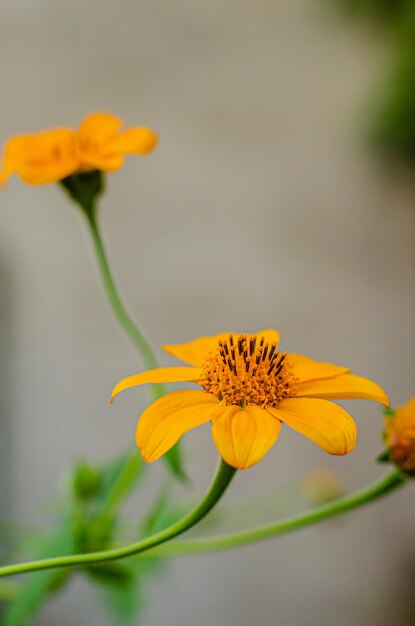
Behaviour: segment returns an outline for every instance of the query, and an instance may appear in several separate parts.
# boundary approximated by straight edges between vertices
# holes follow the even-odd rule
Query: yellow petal
[[[291,398],[282,401],[276,409],[267,407],[268,411],[274,416],[315,443],[328,453],[336,455],[345,455],[354,449],[357,439],[357,431],[356,424],[348,413],[341,407],[325,400],[304,398]]]
[[[97,169],[106,172],[112,172],[116,171],[122,167],[124,163],[124,156],[113,154],[109,155],[91,152],[82,149],[79,154],[82,169]]]
[[[280,335],[278,331],[274,329],[267,329],[260,331],[257,333],[255,333],[256,337],[260,339],[260,338],[264,337],[266,343],[276,343],[278,346],[280,339]]]
[[[345,374],[333,378],[300,383],[296,395],[298,397],[315,397],[327,399],[362,399],[371,400],[389,407],[389,400],[383,389],[375,383],[368,379],[362,377],[349,374]]]
[[[213,410],[218,401],[216,397],[203,391],[191,390],[170,393],[153,402],[140,416],[136,430],[136,443],[147,463],[151,463],[159,458],[175,445],[180,438],[188,431],[209,421]]]
[[[146,154],[153,150],[157,142],[157,135],[150,129],[143,127],[136,127],[121,133],[112,140],[108,145],[107,149],[109,153],[124,154]]]
[[[113,139],[116,134],[122,126],[122,120],[118,117],[111,114],[100,112],[89,114],[84,118],[79,127],[78,132],[81,137],[94,143],[104,144]]]
[[[221,333],[213,336],[204,336],[187,343],[161,346],[165,351],[183,361],[196,366],[200,366],[211,351],[215,351],[218,347],[219,340],[226,340],[231,334],[234,338],[242,333]],[[278,331],[268,329],[254,334],[259,338],[264,337],[265,341],[270,343],[274,342],[279,343],[279,335]]]
[[[227,406],[221,403],[214,410],[211,416],[212,422],[212,434],[217,450],[226,463],[238,469],[246,469],[260,461],[274,444],[278,437],[281,427],[280,421],[269,414],[266,410],[254,405],[249,405],[242,409],[238,406]]]
[[[0,180],[1,184],[4,184],[10,176],[17,172],[18,169],[24,161],[23,161],[25,153],[30,145],[30,136],[24,135],[20,135],[11,138],[6,142],[3,149],[2,164],[2,168],[0,174]]]
[[[219,339],[226,335],[223,333],[213,336],[204,336],[187,343],[161,346],[165,351],[183,361],[192,365],[198,366],[201,365],[208,354],[217,348]]]
[[[200,376],[201,372],[198,368],[184,367],[166,367],[145,371],[124,379],[116,385],[111,395],[111,403],[117,394],[129,388],[145,384],[157,384],[173,382],[191,382],[197,380]]]
[[[5,144],[2,168],[0,175],[0,180],[2,184],[14,173],[18,174],[26,183],[38,185],[59,181],[77,170],[79,163],[76,151],[75,140],[75,134],[70,129],[60,128],[49,131],[28,135],[22,135],[13,137]]]
[[[330,378],[348,373],[351,369],[339,366],[330,363],[320,362],[300,354],[289,353],[287,357],[288,362],[291,366],[296,377],[301,381],[315,380],[317,379]]]

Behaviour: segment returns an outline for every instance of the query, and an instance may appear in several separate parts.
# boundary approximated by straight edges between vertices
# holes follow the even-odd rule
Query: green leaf
[[[122,624],[126,626],[130,624],[136,624],[147,604],[148,586],[156,573],[161,572],[167,563],[161,559],[132,559],[121,564],[111,564],[89,569],[87,573],[89,577],[101,591],[101,598],[107,604],[116,625]]]
[[[165,460],[172,474],[182,482],[186,484],[189,480],[184,468],[183,456],[182,453],[181,445],[178,441],[174,447],[169,450],[164,457]]]
[[[38,614],[47,599],[61,589],[69,580],[72,570],[47,570],[29,575],[20,587],[15,599],[6,607],[2,626],[32,626],[34,617]],[[33,557],[37,559],[73,553],[72,527],[68,520],[64,520],[55,530],[52,534],[38,541],[38,548]]]
[[[115,511],[131,490],[135,487],[138,480],[142,475],[145,468],[145,463],[137,451],[135,450],[118,457],[106,466],[101,469],[101,488],[95,499],[98,512],[101,509],[111,510]]]
[[[140,532],[144,537],[158,532],[168,527],[182,517],[189,509],[188,503],[183,503],[171,502],[171,490],[166,483],[161,489],[150,510],[144,519],[140,526]]]
[[[341,3],[348,9],[355,12],[359,11],[366,12],[370,12],[374,15],[383,18],[385,17],[390,18],[395,15],[400,13],[405,7],[407,0],[341,0]]]

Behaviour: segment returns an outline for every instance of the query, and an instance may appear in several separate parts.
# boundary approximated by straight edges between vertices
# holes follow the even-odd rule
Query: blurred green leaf
[[[184,466],[182,451],[180,442],[177,442],[174,447],[170,449],[165,456],[165,460],[173,475],[177,478],[182,482],[188,482],[188,477],[185,471]]]
[[[109,463],[99,467],[99,487],[93,495],[93,507],[97,515],[105,509],[115,513],[117,508],[136,484],[137,481],[141,476],[145,466],[144,462],[139,454],[134,450],[127,454],[120,455]]]
[[[48,570],[31,574],[22,583],[14,600],[7,606],[2,623],[3,626],[32,626],[34,617],[38,614],[46,600],[60,590],[67,583],[72,572],[71,568],[62,570]],[[31,557],[37,559],[69,554],[74,550],[71,523],[67,520],[63,520],[49,536],[38,540],[37,550]]]
[[[412,163],[415,159],[415,23],[411,35],[411,42],[400,43],[395,65],[390,71],[377,98],[377,102],[372,106],[373,112],[371,125],[374,147],[383,152],[390,152]]]
[[[147,599],[149,592],[148,588],[152,581],[152,576],[162,571],[167,565],[166,561],[159,559],[132,559],[124,562],[110,564],[88,569],[86,573],[97,588],[103,600],[107,605],[112,614],[115,624],[136,624],[147,604]]]
[[[140,534],[144,536],[148,536],[158,532],[166,528],[175,522],[188,512],[189,508],[189,504],[184,502],[171,502],[171,489],[167,483],[161,489],[152,506],[140,526]]]
[[[393,60],[374,95],[372,96],[368,112],[368,132],[372,145],[378,152],[396,157],[413,166],[415,162],[415,3],[411,0],[340,0],[341,4],[355,13],[359,12],[379,18],[387,39],[387,44],[392,50]]]
[[[339,0],[345,8],[354,12],[361,11],[381,17],[389,17],[400,13],[407,5],[407,0]]]

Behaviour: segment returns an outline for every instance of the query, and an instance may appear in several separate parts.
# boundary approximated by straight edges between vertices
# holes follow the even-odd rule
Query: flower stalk
[[[109,303],[121,326],[137,349],[143,360],[145,366],[151,369],[157,367],[157,361],[149,343],[133,321],[125,306],[123,304],[115,284],[100,232],[97,220],[95,207],[92,207],[90,211],[83,210],[90,233],[97,263],[103,286]],[[154,395],[159,398],[163,393],[163,388],[159,386],[154,388]]]
[[[227,550],[283,535],[334,517],[376,501],[406,484],[408,477],[397,469],[392,471],[370,486],[307,512],[277,522],[238,532],[216,537],[167,543],[166,542],[189,529],[204,517],[215,505],[223,494],[233,477],[236,470],[222,461],[211,487],[202,502],[189,514],[165,530],[134,544],[116,549],[82,555],[60,557],[4,567],[0,568],[0,577],[53,568],[73,566],[84,566],[134,556],[138,556],[145,552],[145,557],[158,557],[179,556]]]
[[[373,502],[383,497],[407,483],[407,476],[398,470],[394,470],[381,478],[380,480],[366,488],[358,491],[329,503],[318,507],[308,512],[273,523],[242,531],[221,536],[192,540],[175,541],[157,548],[146,553],[146,557],[158,557],[175,556],[213,552],[226,550],[277,537],[334,517]]]
[[[0,568],[0,577],[56,568],[97,565],[101,563],[133,556],[163,543],[183,533],[195,525],[209,513],[225,492],[236,472],[235,468],[231,467],[221,460],[212,484],[202,501],[190,512],[182,518],[164,530],[151,536],[124,547],[108,550],[83,554],[58,557],[7,566]]]
[[[81,210],[81,212],[85,218],[91,238],[97,265],[106,297],[115,316],[142,358],[145,367],[152,369],[157,367],[157,360],[149,343],[132,318],[122,301],[113,276],[99,227],[97,216],[97,199],[104,189],[104,185],[101,172],[95,171],[90,173],[86,173],[71,176],[61,182],[62,187]],[[169,453],[166,458],[168,464],[175,475],[183,481],[185,474],[177,445]],[[151,386],[153,399],[157,399],[165,395],[165,388],[161,384]],[[133,477],[134,472],[130,472],[127,466],[126,475]],[[128,491],[129,485],[122,484],[121,489]]]

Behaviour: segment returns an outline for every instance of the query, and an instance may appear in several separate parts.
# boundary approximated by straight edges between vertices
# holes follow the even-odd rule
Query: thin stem
[[[124,558],[137,554],[163,543],[184,532],[199,522],[214,507],[226,490],[234,475],[236,470],[221,460],[214,479],[207,493],[200,503],[189,513],[172,525],[162,531],[142,540],[124,547],[92,553],[58,557],[14,565],[7,566],[0,568],[0,577],[60,567],[89,566],[112,560]]]
[[[394,470],[369,487],[302,514],[285,519],[278,522],[230,534],[210,538],[172,542],[163,546],[150,551],[145,554],[145,558],[150,557],[160,557],[184,555],[225,550],[276,537],[333,517],[360,507],[378,499],[401,486],[407,481],[407,477],[398,471]]]
[[[149,369],[157,368],[157,361],[150,345],[144,336],[133,321],[122,302],[114,281],[100,233],[96,217],[96,213],[93,209],[88,211],[84,210],[83,212],[87,220],[101,277],[106,295],[114,313],[118,319],[121,325],[139,352],[143,359],[145,366]]]
[[[102,239],[96,215],[96,206],[92,203],[83,205],[81,202],[80,207],[89,228],[98,267],[107,299],[118,321],[140,354],[146,368],[153,369],[158,366],[156,358],[150,345],[129,314],[121,299],[111,270],[106,252]],[[177,443],[166,455],[166,461],[179,479],[185,479],[179,448]],[[130,486],[135,480],[133,471],[127,465],[126,472],[129,482],[124,477],[121,489],[128,492]],[[165,394],[165,388],[162,384],[151,385],[150,392],[155,400]],[[134,465],[134,459],[130,462]]]

